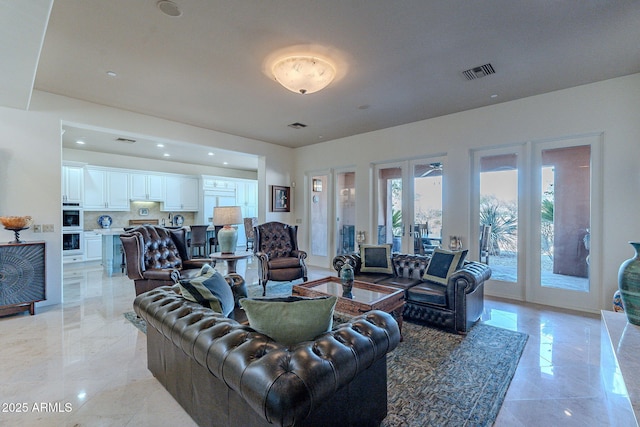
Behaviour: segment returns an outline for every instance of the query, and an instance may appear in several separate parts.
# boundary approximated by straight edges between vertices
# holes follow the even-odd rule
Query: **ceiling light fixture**
[[[160,143],[159,143],[155,145],[159,148],[163,148],[164,146],[164,144]]]
[[[298,55],[294,56],[287,56],[279,59],[274,62],[271,69],[273,75],[277,82],[290,91],[301,94],[308,94],[316,92],[326,87],[332,82],[336,75],[336,71],[335,67],[330,61],[311,55]]]
[[[182,11],[180,9],[178,5],[171,1],[167,0],[162,0],[157,2],[157,6],[160,10],[162,12],[166,15],[172,17],[178,17],[182,15]]]
[[[107,71],[106,74],[111,77],[116,77],[117,75],[117,73],[113,71]]]
[[[85,141],[81,140],[77,140],[76,143],[80,145],[84,145],[85,143]]]

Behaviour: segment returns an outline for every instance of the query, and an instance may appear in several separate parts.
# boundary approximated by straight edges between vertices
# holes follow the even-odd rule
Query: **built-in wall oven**
[[[79,203],[63,203],[62,210],[62,242],[63,256],[68,255],[82,255],[84,252],[84,244],[83,227],[84,225],[83,210]]]
[[[84,221],[83,214],[83,209],[77,204],[70,204],[64,203],[62,209],[62,226],[63,230],[82,230]]]
[[[64,230],[62,234],[62,243],[63,255],[80,255],[84,253],[83,230]]]

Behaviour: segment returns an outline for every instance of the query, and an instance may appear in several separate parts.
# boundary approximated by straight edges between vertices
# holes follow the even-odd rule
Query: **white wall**
[[[591,280],[597,286],[601,286],[601,308],[610,308],[610,298],[617,286],[617,271],[621,262],[634,254],[627,241],[640,239],[640,222],[636,219],[640,208],[640,118],[640,74],[628,76],[459,113],[301,148],[295,150],[296,173],[295,180],[302,183],[306,171],[356,165],[357,230],[372,230],[371,163],[395,159],[415,158],[446,153],[446,168],[444,211],[444,235],[463,235],[469,242],[470,230],[470,195],[471,191],[470,150],[474,149],[593,133],[603,133],[603,206],[594,208],[602,210],[603,228],[601,248],[592,248],[591,256],[601,256],[602,276]],[[308,247],[305,217],[299,234],[302,248]],[[296,211],[304,212],[304,200],[296,199]],[[367,237],[371,243],[371,233]]]
[[[259,207],[260,217],[281,218],[276,215],[268,215],[268,184],[289,185],[293,161],[293,150],[264,142],[240,137],[139,114],[39,91],[35,91],[28,111],[0,107],[0,215],[31,215],[37,224],[54,224],[56,233],[34,233],[29,230],[20,233],[23,240],[45,240],[47,244],[47,301],[38,305],[56,304],[62,301],[62,258],[60,229],[61,225],[61,122],[79,124],[118,130],[224,149],[244,152],[260,156],[258,178],[263,177],[260,187]],[[0,237],[9,241],[13,235],[8,231],[0,230]],[[281,217],[288,221],[288,216]]]

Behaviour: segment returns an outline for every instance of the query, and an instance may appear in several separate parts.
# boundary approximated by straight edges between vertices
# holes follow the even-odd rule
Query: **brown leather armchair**
[[[307,280],[307,268],[305,262],[307,256],[306,252],[298,249],[297,240],[297,227],[278,222],[268,222],[254,227],[255,238],[254,253],[258,260],[259,266],[259,282],[263,287],[263,296],[266,295],[266,286],[268,281],[289,281],[301,278],[305,281]]]
[[[126,268],[127,276],[135,282],[136,296],[160,286],[173,285],[181,279],[193,278],[199,271],[203,265],[209,263],[209,259],[191,260],[187,249],[186,240],[186,232],[185,228],[169,229],[158,226],[148,225],[143,225],[132,229],[120,236],[126,261]]]

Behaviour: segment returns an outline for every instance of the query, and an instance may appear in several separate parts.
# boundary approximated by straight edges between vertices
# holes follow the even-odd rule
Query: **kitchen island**
[[[112,276],[114,273],[118,273],[122,274],[124,271],[124,263],[122,245],[119,236],[124,232],[124,228],[109,228],[107,229],[93,229],[94,232],[102,235],[102,263],[104,271],[108,276]]]

